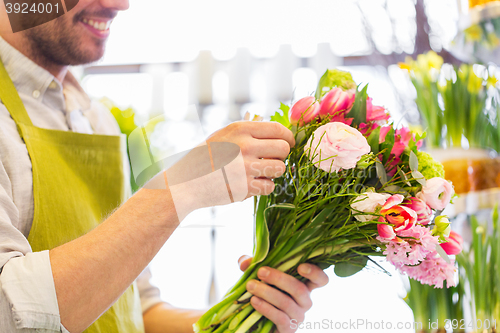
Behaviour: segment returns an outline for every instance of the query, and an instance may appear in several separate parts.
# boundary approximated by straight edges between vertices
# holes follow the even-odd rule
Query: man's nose
[[[107,8],[117,10],[127,10],[129,7],[129,1],[127,0],[99,0],[100,4],[105,8]]]

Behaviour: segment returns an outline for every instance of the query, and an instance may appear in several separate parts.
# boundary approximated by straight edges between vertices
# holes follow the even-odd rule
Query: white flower
[[[353,214],[360,214],[355,216],[356,219],[361,222],[365,222],[373,220],[378,217],[372,215],[366,214],[361,215],[359,212],[370,213],[375,213],[377,209],[383,206],[391,195],[385,193],[365,192],[357,197],[351,204],[351,208],[353,208]]]

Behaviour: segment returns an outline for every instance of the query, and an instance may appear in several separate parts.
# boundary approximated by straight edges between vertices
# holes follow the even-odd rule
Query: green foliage
[[[290,107],[282,103],[280,103],[280,108],[278,109],[282,111],[283,112],[276,111],[274,115],[271,116],[271,121],[275,121],[279,123],[288,128],[291,126],[289,118],[289,111]]]
[[[353,275],[357,273],[363,269],[366,265],[368,261],[368,257],[360,257],[348,262],[342,262],[335,265],[334,270],[335,274],[340,277],[348,277]]]
[[[487,67],[482,67],[471,64],[463,64],[459,67],[448,64],[443,65],[443,59],[431,51],[424,55],[419,55],[417,61],[409,59],[406,63],[400,66],[409,71],[411,81],[416,90],[417,95],[416,102],[428,134],[428,144],[432,147],[462,147],[462,139],[466,138],[470,147],[483,148],[493,148],[500,152],[500,141],[495,139],[499,128],[495,118],[490,115],[499,113],[495,106],[498,102],[499,87],[493,71],[489,71]]]
[[[439,162],[434,159],[431,155],[425,152],[418,151],[416,155],[418,159],[418,170],[426,179],[430,179],[436,177],[445,178],[445,173],[443,165]]]
[[[459,284],[455,287],[447,288],[434,288],[428,285],[424,285],[417,281],[409,278],[410,286],[405,301],[413,311],[415,322],[422,323],[424,329],[428,328],[429,321],[434,322],[438,321],[438,328],[443,329],[447,323],[446,320],[455,319],[459,322],[464,318],[463,307],[462,303],[465,297],[464,284]]]
[[[134,119],[135,117],[135,110],[130,107],[124,110],[122,110],[115,105],[114,105],[112,101],[106,98],[101,99],[101,103],[105,105],[110,111],[116,120],[120,128],[121,132],[128,136],[137,126]]]
[[[324,74],[320,79],[316,90],[315,99],[319,100],[329,91],[333,88],[338,87],[347,90],[356,88],[356,84],[352,78],[352,75],[348,72],[334,69],[332,70],[327,70]]]
[[[480,222],[476,216],[471,216],[470,219],[472,235],[472,243],[468,250],[464,250],[456,257],[460,267],[460,277],[463,282],[467,281],[468,292],[471,296],[471,308],[475,310],[473,320],[479,320],[483,322],[488,319],[490,320],[494,319],[498,320],[500,317],[500,233],[498,215],[498,205],[493,211],[491,228],[489,228],[487,221]]]
[[[385,137],[384,141],[380,144],[380,149],[383,153],[383,162],[386,163],[389,161],[390,155],[395,143],[395,131],[392,125],[386,136]]]
[[[368,85],[365,85],[361,91],[356,90],[355,100],[353,105],[350,111],[347,116],[354,119],[352,125],[356,127],[363,123],[366,123],[367,109],[367,97],[368,99],[367,91]]]
[[[377,154],[379,153],[379,149],[380,145],[379,141],[380,139],[380,127],[377,127],[376,129],[371,132],[367,139],[367,141],[371,148],[372,153]]]

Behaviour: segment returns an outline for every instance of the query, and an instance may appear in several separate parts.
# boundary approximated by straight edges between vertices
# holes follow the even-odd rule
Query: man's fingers
[[[271,159],[258,159],[250,162],[248,166],[248,176],[255,178],[276,178],[281,176],[286,171],[286,167],[283,161]]]
[[[289,129],[282,125],[276,122],[247,122],[250,126],[250,132],[253,137],[259,139],[282,139],[288,142],[291,148],[295,145],[295,139],[293,133]]]
[[[274,191],[275,185],[273,181],[269,179],[266,179],[262,178],[264,179],[252,179],[249,181],[248,192],[247,198],[250,197],[257,195],[268,195]]]
[[[288,142],[284,140],[268,139],[263,139],[261,140],[255,140],[255,142],[250,149],[251,151],[250,153],[258,158],[277,159],[284,160],[288,155],[290,151],[290,147]]]
[[[298,304],[289,296],[277,289],[262,282],[255,280],[251,280],[246,284],[247,289],[252,295],[256,296],[272,305],[278,309],[286,313],[289,318],[297,319],[299,321],[303,321],[304,310],[300,308]]]
[[[311,308],[312,304],[310,297],[310,291],[308,287],[303,283],[297,279],[292,276],[282,272],[276,269],[268,267],[261,267],[258,272],[258,278],[262,281],[277,287],[292,296],[292,297],[299,306],[307,310]]]
[[[309,280],[306,284],[310,291],[325,286],[329,281],[329,279],[325,272],[315,265],[305,263],[298,266],[298,273]]]
[[[291,319],[284,312],[279,310],[270,304],[258,297],[253,296],[250,301],[255,310],[273,322],[277,326],[277,330],[281,333],[285,333],[292,332],[291,327]]]
[[[253,258],[247,255],[243,255],[238,259],[238,263],[241,271],[245,271],[249,266]]]

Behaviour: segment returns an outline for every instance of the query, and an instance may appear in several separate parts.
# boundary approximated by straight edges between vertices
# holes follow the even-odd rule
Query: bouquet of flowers
[[[250,266],[222,301],[206,312],[194,326],[194,332],[255,332],[266,333],[273,330],[274,324],[253,309],[249,301],[251,296],[246,290],[246,282],[257,277],[257,270],[263,266],[273,267],[303,280],[297,272],[298,265],[304,262],[313,263],[325,269],[333,264],[337,276],[345,277],[357,273],[370,262],[377,266],[374,256],[384,256],[401,272],[423,283],[442,288],[445,280],[448,287],[454,285],[455,266],[446,254],[457,254],[457,247],[450,235],[450,221],[440,214],[453,195],[452,185],[445,180],[442,166],[425,153],[419,151],[422,137],[414,134],[407,128],[397,128],[388,122],[389,115],[383,107],[373,105],[372,100],[367,94],[367,85],[362,89],[356,85],[349,73],[336,70],[328,70],[320,80],[315,96],[303,97],[290,108],[283,104],[271,119],[291,129],[295,136],[296,144],[285,161],[286,171],[281,177],[274,179],[275,189],[272,194],[255,198],[255,237],[253,258]]]

